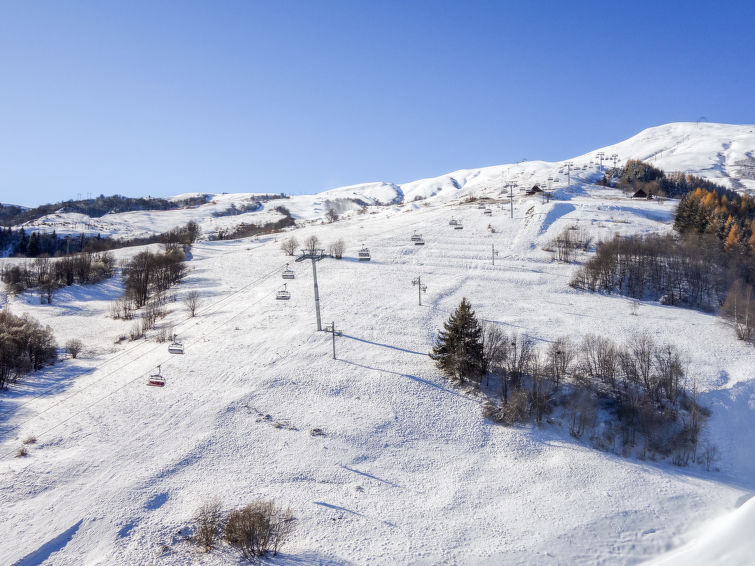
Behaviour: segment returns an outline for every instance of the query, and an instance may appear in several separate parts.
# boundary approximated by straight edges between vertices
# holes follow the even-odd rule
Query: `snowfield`
[[[290,507],[298,520],[294,537],[269,564],[636,564],[652,559],[658,564],[749,564],[755,548],[751,534],[755,511],[755,378],[753,348],[735,340],[733,331],[713,315],[643,302],[636,317],[627,298],[574,291],[568,284],[576,266],[556,263],[543,247],[565,228],[574,226],[596,241],[618,234],[669,232],[676,202],[629,200],[618,191],[590,185],[598,171],[585,171],[561,183],[552,202],[515,193],[513,219],[501,192],[502,175],[541,182],[555,164],[535,162],[473,171],[402,185],[362,185],[265,204],[284,204],[301,222],[290,232],[251,239],[197,242],[191,251],[188,276],[175,290],[178,300],[159,324],[173,328],[186,347],[185,355],[172,355],[154,339],[115,343],[133,324],[108,318],[109,305],[123,290],[117,278],[92,287],[68,287],[55,294],[53,305],[41,305],[33,293],[6,299],[3,308],[29,313],[53,328],[59,343],[80,337],[88,347],[78,359],[64,359],[0,394],[0,509],[0,564],[238,564],[238,554],[225,545],[206,555],[187,541],[193,511],[208,498],[220,497],[226,510],[262,497]],[[556,424],[503,427],[482,419],[480,394],[450,386],[428,357],[436,332],[465,296],[481,319],[533,336],[541,347],[559,337],[597,333],[622,341],[641,329],[682,349],[704,404],[713,410],[703,437],[715,443],[721,455],[712,472],[697,464],[684,468],[597,451]],[[342,261],[327,258],[317,264],[323,325],[335,322],[337,360],[332,357],[331,334],[316,331],[311,262],[295,263],[278,249],[282,238],[293,235],[301,242],[314,233],[326,244],[343,237],[348,247]],[[692,139],[724,132],[731,141],[727,160],[755,147],[753,126],[689,125],[671,125],[662,160],[694,149],[704,157],[719,145]],[[131,213],[134,230],[164,232],[157,214]],[[193,289],[203,297],[196,318],[188,318],[179,299]],[[460,200],[469,195],[497,197],[492,216]],[[345,218],[333,224],[320,224],[327,202],[341,202]],[[291,301],[275,300],[287,262],[297,275],[288,285]],[[146,387],[146,379],[159,364],[168,384],[163,388]],[[643,139],[630,139],[621,158],[640,157]],[[180,225],[193,213],[204,229],[212,220],[198,207],[175,221]],[[346,203],[349,194],[371,205],[363,215]],[[37,437],[26,458],[13,457],[28,436]],[[420,307],[413,279],[420,275],[428,288]],[[371,262],[358,262],[356,254],[363,244],[370,248]],[[412,232],[421,233],[427,245],[412,246]],[[462,221],[463,231],[448,226],[451,216]],[[118,250],[120,258],[138,250]]]

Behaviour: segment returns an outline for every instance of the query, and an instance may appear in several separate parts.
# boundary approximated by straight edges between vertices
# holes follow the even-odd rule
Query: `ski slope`
[[[216,495],[228,509],[264,497],[290,507],[299,521],[294,537],[273,564],[635,564],[696,548],[708,548],[709,564],[748,564],[747,552],[719,555],[717,549],[746,544],[752,504],[742,505],[755,489],[755,388],[752,347],[741,344],[715,316],[646,302],[635,317],[626,298],[578,292],[567,286],[575,266],[555,263],[543,247],[564,228],[575,225],[597,241],[621,234],[670,231],[675,202],[637,201],[577,179],[548,204],[537,197],[515,196],[513,219],[505,202],[494,205],[492,218],[458,198],[495,175],[479,171],[442,197],[414,201],[408,196],[422,188],[402,186],[402,203],[371,208],[333,224],[307,223],[287,234],[234,241],[201,241],[192,248],[188,277],[176,289],[178,296],[197,289],[203,300],[196,318],[188,318],[178,301],[162,324],[173,328],[187,348],[181,357],[152,340],[113,344],[132,324],[107,318],[109,303],[122,291],[115,280],[90,288],[72,287],[57,293],[54,305],[42,305],[30,294],[8,299],[8,309],[29,313],[52,326],[61,343],[71,336],[83,339],[89,348],[78,360],[65,360],[1,394],[0,503],[5,519],[0,526],[0,557],[8,564],[237,564],[238,556],[226,546],[206,555],[185,541],[194,509]],[[565,334],[577,340],[590,331],[622,340],[641,328],[681,348],[712,416],[705,434],[721,451],[716,471],[625,458],[594,450],[557,425],[501,427],[481,418],[481,396],[449,385],[427,357],[436,333],[464,296],[482,319],[533,336],[541,346]],[[331,334],[316,331],[311,264],[293,262],[279,250],[280,238],[294,235],[300,242],[314,233],[326,244],[342,237],[348,246],[343,260],[324,259],[317,267],[324,325],[335,321],[337,360],[332,358]],[[275,301],[286,262],[295,270],[291,301]],[[144,384],[159,363],[168,383],[161,390]],[[13,458],[14,452],[30,434],[38,438],[26,458]],[[428,288],[420,306],[412,280],[419,274]],[[301,200],[303,213],[326,199],[316,196]],[[371,262],[356,261],[362,243],[371,250]],[[409,238],[416,229],[427,245],[414,247]],[[380,199],[387,199],[396,188],[379,185]],[[451,216],[462,221],[463,231],[448,226]],[[711,524],[720,536],[703,537]],[[492,266],[492,245],[500,253]]]

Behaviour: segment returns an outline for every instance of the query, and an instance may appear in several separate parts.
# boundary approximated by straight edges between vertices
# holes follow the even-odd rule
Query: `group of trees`
[[[726,251],[744,253],[755,253],[755,201],[747,196],[729,192],[725,193],[699,188],[681,198],[676,214],[674,227],[680,233],[712,234],[722,241]]]
[[[77,284],[93,284],[113,276],[115,265],[115,259],[111,253],[91,253],[87,252],[54,259],[40,257],[35,260],[13,265],[5,264],[2,269],[0,276],[8,292],[15,295],[30,289],[38,289],[43,302],[52,303],[54,292],[62,287]]]
[[[735,192],[704,178],[681,172],[674,172],[667,174],[662,170],[640,160],[628,160],[623,167],[607,170],[603,177],[597,184],[605,186],[616,186],[627,193],[634,192],[641,189],[648,195],[678,198],[699,188],[716,192],[721,195],[726,195],[730,198],[737,196]]]
[[[283,206],[279,206],[274,209],[285,216],[277,220],[260,225],[243,223],[228,231],[222,230],[218,232],[217,239],[222,240],[235,239],[279,232],[290,227],[295,226],[296,222],[288,209]]]
[[[325,249],[327,254],[336,259],[342,259],[345,248],[345,241],[341,238],[329,244],[324,248],[318,236],[312,235],[305,240],[301,248],[298,240],[293,236],[283,239],[280,245],[280,249],[287,255],[291,256],[295,255],[297,251],[301,249],[314,254],[318,249]]]
[[[170,247],[160,254],[147,251],[140,252],[124,265],[123,272],[125,287],[125,295],[132,300],[137,309],[145,305],[150,297],[154,294],[160,294],[179,282],[184,276],[186,272],[184,261],[186,256],[184,250],[179,247]]]
[[[591,440],[598,446],[625,451],[636,445],[639,436],[644,438],[646,450],[666,456],[673,454],[675,463],[687,464],[696,454],[699,431],[706,411],[697,405],[694,393],[686,390],[686,367],[683,357],[675,346],[656,342],[649,334],[636,334],[624,345],[604,337],[587,334],[579,344],[564,336],[539,349],[528,335],[508,334],[496,326],[480,324],[465,297],[445,324],[430,355],[440,369],[455,382],[489,387],[491,375],[500,381],[500,399],[486,403],[485,415],[506,425],[533,419],[539,423],[558,404],[567,410],[571,433],[577,437],[594,430],[601,410],[612,417],[603,427],[609,437],[591,435]]]
[[[46,365],[54,362],[57,358],[57,346],[50,326],[44,326],[28,315],[16,316],[7,309],[2,309],[0,313],[0,389],[4,389],[9,383],[13,383],[19,378],[27,373],[41,369]]]
[[[639,299],[660,300],[666,304],[686,306],[711,311],[718,309],[724,302],[730,288],[738,278],[750,282],[755,275],[754,263],[742,257],[726,253],[715,239],[703,237],[678,238],[671,235],[649,235],[642,237],[616,237],[599,245],[595,255],[577,270],[571,282],[572,287],[593,291],[615,292]]]

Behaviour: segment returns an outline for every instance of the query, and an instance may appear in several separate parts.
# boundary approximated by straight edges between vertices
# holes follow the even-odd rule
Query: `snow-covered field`
[[[675,202],[635,201],[578,180],[549,204],[536,197],[516,196],[512,220],[507,203],[496,204],[490,218],[474,205],[457,202],[462,195],[499,193],[502,167],[446,187],[433,198],[413,202],[412,191],[429,190],[429,180],[400,186],[405,203],[371,208],[333,224],[309,223],[284,235],[233,241],[198,242],[192,249],[189,276],[176,289],[179,299],[162,325],[172,326],[187,348],[181,357],[152,340],[113,344],[133,323],[108,319],[109,303],[121,293],[118,281],[61,290],[50,307],[29,294],[8,300],[7,307],[17,314],[27,312],[52,326],[59,340],[82,338],[89,348],[78,360],[67,359],[0,394],[0,509],[0,564],[237,564],[237,554],[225,547],[206,556],[185,541],[192,512],[205,500],[218,495],[228,509],[258,498],[273,498],[292,509],[298,520],[296,534],[273,564],[634,564],[655,558],[659,564],[747,564],[755,549],[750,533],[755,515],[751,494],[755,488],[755,376],[752,347],[735,340],[732,331],[712,315],[645,302],[635,317],[626,298],[578,292],[567,286],[575,266],[555,263],[542,247],[567,226],[577,226],[598,241],[616,233],[669,232]],[[465,296],[481,318],[534,337],[541,346],[562,335],[603,334],[619,340],[642,328],[683,350],[704,402],[714,410],[704,435],[720,449],[717,471],[625,458],[594,450],[554,425],[506,428],[489,423],[480,416],[480,397],[448,385],[427,356],[436,332]],[[315,233],[326,244],[343,237],[348,246],[343,260],[325,259],[317,265],[323,320],[344,332],[336,339],[337,359],[332,359],[331,334],[316,332],[311,263],[291,263],[297,278],[288,282],[291,301],[275,301],[287,257],[279,251],[280,238],[293,234],[301,241]],[[337,196],[296,197],[284,204],[303,219],[328,198],[344,198],[344,188]],[[187,318],[179,297],[190,290],[200,291],[203,300],[196,318]],[[168,382],[163,389],[145,386],[146,379],[159,363]],[[369,185],[373,198],[389,203],[395,187]],[[26,458],[13,458],[22,441],[33,434],[37,439]],[[412,280],[420,274],[428,289],[420,307]],[[371,249],[370,263],[355,259],[363,243]],[[416,229],[427,245],[414,247],[409,238]],[[452,216],[463,221],[463,231],[448,226]],[[500,253],[492,266],[492,245]]]

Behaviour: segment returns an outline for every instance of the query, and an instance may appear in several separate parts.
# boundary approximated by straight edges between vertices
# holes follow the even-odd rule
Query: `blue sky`
[[[703,116],[714,122],[755,123],[755,35],[751,30],[755,9],[750,2],[575,3],[462,1],[306,1],[4,2],[0,2],[0,201],[31,205],[94,194],[167,195],[190,191],[312,193],[337,186],[377,180],[404,182],[457,170],[529,159],[560,160],[624,139],[647,127],[673,121],[693,121]]]

